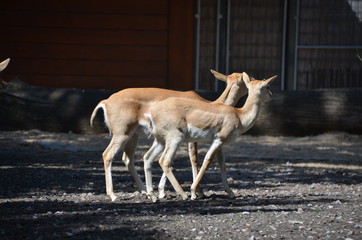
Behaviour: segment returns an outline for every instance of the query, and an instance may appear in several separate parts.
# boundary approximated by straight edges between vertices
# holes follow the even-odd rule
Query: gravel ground
[[[168,182],[167,198],[154,203],[143,195],[137,192],[132,180],[121,161],[117,159],[113,166],[114,188],[120,198],[113,203],[105,194],[105,184],[101,154],[109,142],[109,135],[83,135],[34,131],[0,132],[0,239],[207,239],[362,239],[362,136],[339,133],[332,133],[309,137],[257,137],[245,135],[239,138],[237,142],[224,148],[226,157],[228,180],[237,197],[230,200],[223,191],[217,163],[213,162],[202,180],[202,186],[206,194],[206,198],[193,201],[189,200],[183,201],[172,189]],[[182,145],[174,164],[175,174],[184,189],[189,191],[191,183],[191,170],[186,151],[186,145]],[[136,155],[138,172],[143,178],[142,155],[148,149],[149,140],[142,138]],[[154,181],[156,184],[161,175],[160,166],[154,163]],[[202,145],[199,152],[200,158],[205,154],[207,147]]]

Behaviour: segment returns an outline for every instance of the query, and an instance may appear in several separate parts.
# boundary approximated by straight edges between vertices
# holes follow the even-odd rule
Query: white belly
[[[215,137],[216,131],[213,129],[202,129],[195,127],[189,125],[185,136],[185,140],[188,141],[207,142],[212,142]]]

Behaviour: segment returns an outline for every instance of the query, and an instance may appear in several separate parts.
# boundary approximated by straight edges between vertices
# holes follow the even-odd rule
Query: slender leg
[[[164,147],[163,145],[159,143],[155,140],[152,145],[150,149],[148,151],[144,156],[144,168],[145,176],[147,191],[147,195],[150,196],[153,202],[156,202],[157,200],[153,193],[152,174],[152,164],[155,158],[163,151]]]
[[[188,197],[186,193],[185,193],[175,177],[170,166],[177,150],[181,142],[180,140],[176,140],[170,143],[166,143],[165,149],[159,161],[160,164],[162,168],[168,179],[171,183],[176,192],[180,194],[185,201]]]
[[[213,142],[204,159],[203,163],[199,172],[191,187],[191,199],[193,200],[197,198],[196,193],[196,189],[204,174],[212,159],[217,152],[218,151],[219,151],[222,145],[222,142],[218,140],[217,140]]]
[[[229,185],[227,181],[226,172],[225,160],[224,155],[222,149],[220,149],[216,154],[216,156],[220,169],[221,176],[222,182],[224,189],[228,194],[230,198],[235,198],[235,196],[231,189],[230,189]]]
[[[159,196],[160,199],[165,197],[166,196],[165,191],[165,187],[167,180],[167,176],[164,171],[162,175],[158,186]],[[171,168],[170,166],[171,171],[173,170],[172,166]]]
[[[167,178],[166,174],[163,171],[163,173],[158,186],[159,196],[160,199],[165,197],[166,195],[165,196],[165,191],[164,189],[166,184]]]
[[[198,172],[198,168],[197,161],[198,161],[197,156],[198,152],[197,151],[197,143],[195,142],[189,142],[188,145],[188,151],[191,164],[192,168],[193,177],[193,181],[195,180]],[[203,198],[204,196],[204,194],[200,186],[198,186],[196,190],[199,198]]]
[[[125,145],[123,154],[122,159],[131,175],[135,182],[139,191],[143,193],[146,193],[146,188],[144,184],[137,173],[137,172],[134,165],[134,155],[136,147],[138,142],[138,138],[139,138],[137,134],[134,134]]]
[[[125,143],[128,138],[128,136],[124,136],[120,137],[113,137],[110,143],[102,155],[104,164],[105,175],[106,187],[106,192],[108,196],[110,196],[112,201],[114,201],[117,197],[114,192],[113,188],[112,175],[111,171],[112,161],[114,157],[117,153],[123,147]]]
[[[164,171],[162,175],[158,186],[159,196],[160,199],[164,198],[166,196],[165,191],[165,187],[167,180],[167,176]],[[173,169],[171,165],[172,165],[172,161],[171,159],[170,166],[170,170],[173,171]]]

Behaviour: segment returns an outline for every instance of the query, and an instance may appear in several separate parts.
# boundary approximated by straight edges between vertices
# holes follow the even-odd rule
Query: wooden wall
[[[182,89],[192,89],[193,1],[152,0],[124,1],[112,0],[104,2],[88,0],[72,1],[53,1],[39,0],[33,1],[15,0],[2,2],[0,6],[0,59],[11,58],[11,62],[4,74],[5,80],[10,80],[17,76],[24,81],[31,84],[50,87],[94,88],[117,89],[132,87],[145,87],[149,86]]]

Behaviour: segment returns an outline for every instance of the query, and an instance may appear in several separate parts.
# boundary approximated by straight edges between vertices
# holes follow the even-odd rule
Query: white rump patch
[[[151,134],[154,134],[156,130],[154,122],[151,114],[147,113],[145,113],[144,116],[148,121],[149,122],[144,122],[142,121],[139,123],[142,127],[144,130],[144,131],[147,135],[151,136]]]
[[[111,133],[110,125],[107,112],[106,106],[102,103],[102,104],[97,105],[96,109],[102,108],[104,115],[104,122],[109,131],[110,136],[112,136],[112,131]]]

